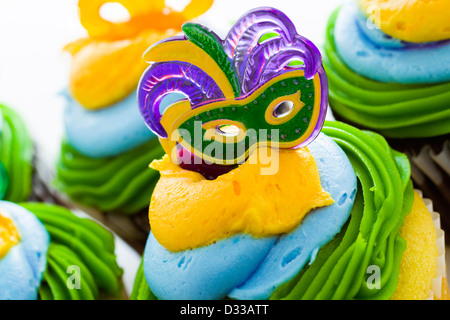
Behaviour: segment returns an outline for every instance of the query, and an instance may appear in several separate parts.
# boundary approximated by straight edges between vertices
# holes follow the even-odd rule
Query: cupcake
[[[115,245],[113,235],[108,231],[92,220],[78,217],[66,208],[55,205],[40,203],[14,203],[0,200],[0,268],[2,276],[0,278],[0,300],[67,300],[104,299],[108,298],[123,299],[123,286],[121,282],[122,269],[117,265],[114,250]]]
[[[419,193],[413,190],[410,165],[406,156],[392,149],[381,135],[337,121],[324,121],[328,100],[327,80],[317,48],[308,40],[296,33],[295,27],[285,14],[276,9],[263,7],[252,10],[237,20],[224,41],[204,26],[190,23],[184,25],[185,38],[170,38],[151,46],[144,56],[151,64],[142,77],[138,93],[140,110],[149,127],[158,135],[167,155],[153,162],[150,166],[161,174],[153,192],[149,212],[151,231],[147,241],[141,265],[137,273],[131,299],[190,299],[409,299],[448,298],[439,216],[429,212]],[[175,92],[183,92],[186,97],[161,111],[158,100]]]
[[[15,111],[8,107],[0,104],[0,195],[0,199],[16,202],[27,200],[32,195],[33,166],[34,148],[33,143],[25,124],[23,120]]]
[[[450,46],[449,3],[445,1],[426,2],[422,1],[379,1],[360,0],[346,2],[331,15],[328,22],[325,47],[324,65],[328,75],[330,94],[330,105],[336,118],[362,128],[377,131],[387,138],[391,147],[408,155],[412,168],[412,178],[416,187],[422,189],[425,195],[431,198],[442,215],[443,228],[447,230],[450,226],[448,209],[450,205],[448,191],[450,178],[448,168],[448,159],[442,160],[448,148],[448,139],[450,132],[449,92],[450,86]]]
[[[78,2],[81,25],[87,30],[88,37],[76,41],[64,47],[72,56],[68,88],[64,94],[67,100],[64,112],[65,137],[62,143],[60,158],[57,164],[55,184],[58,198],[65,203],[78,205],[112,228],[127,241],[138,242],[146,237],[148,230],[148,222],[140,223],[143,218],[139,213],[148,206],[152,190],[158,178],[157,171],[145,170],[149,162],[162,156],[164,152],[154,135],[147,129],[138,111],[135,92],[140,76],[146,67],[141,57],[147,47],[157,41],[178,32],[183,22],[196,17],[206,11],[213,2],[209,0],[192,1],[181,13],[165,5],[163,0],[157,3],[151,2],[131,1],[123,4],[131,17],[125,22],[111,22],[101,17],[100,10],[107,1],[88,1]]]

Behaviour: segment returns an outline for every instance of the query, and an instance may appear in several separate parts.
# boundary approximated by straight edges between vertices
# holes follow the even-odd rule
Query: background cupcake
[[[151,193],[158,177],[157,171],[147,170],[149,164],[153,159],[160,158],[164,153],[154,135],[148,130],[139,113],[135,91],[141,74],[147,65],[142,59],[142,55],[149,46],[161,39],[179,32],[182,23],[203,13],[211,6],[212,0],[193,1],[180,13],[165,5],[164,1],[148,2],[132,1],[124,5],[130,16],[128,21],[113,23],[101,17],[100,10],[105,1],[79,1],[80,22],[88,33],[88,37],[69,44],[65,48],[72,56],[68,90],[64,94],[67,100],[64,111],[64,121],[65,137],[62,143],[60,159],[57,165],[55,185],[59,199],[66,203],[70,200],[95,216],[136,246],[145,238],[148,231],[145,212],[150,200]]]
[[[17,204],[5,201],[0,201],[0,231],[2,242],[0,246],[0,268],[2,276],[0,278],[0,300],[67,300],[122,299],[126,297],[121,279],[123,271],[118,265],[116,261],[114,237],[111,233],[90,219],[79,218],[67,209],[54,205],[39,203],[23,203]]]
[[[409,1],[398,5],[392,1],[347,1],[329,17],[326,38],[324,64],[329,78],[330,94],[330,105],[336,117],[361,127],[377,131],[387,138],[392,147],[407,154],[412,165],[412,178],[417,187],[423,190],[425,196],[432,198],[435,205],[441,213],[444,229],[449,228],[449,176],[448,139],[450,132],[449,90],[450,86],[450,38],[448,22],[448,2],[441,1],[430,3],[419,1]]]
[[[311,251],[309,244],[317,237],[328,231],[328,223],[318,223],[321,212],[327,210],[326,219],[336,225],[335,215],[337,206],[342,205],[340,197],[332,206],[315,209],[304,218],[296,230],[281,236],[263,257],[242,261],[242,250],[249,250],[245,255],[255,257],[261,253],[262,244],[252,248],[247,242],[247,238],[240,234],[221,239],[205,247],[173,252],[163,247],[154,235],[150,235],[141,266],[138,271],[131,299],[205,299],[229,297],[239,299],[397,299],[405,300],[448,299],[443,232],[440,227],[439,215],[433,211],[429,200],[422,200],[421,193],[412,189],[408,159],[404,155],[392,150],[381,136],[371,132],[362,131],[340,122],[327,122],[318,138],[308,146],[316,158],[322,183],[326,191],[342,193],[349,179],[346,175],[345,163],[349,159],[357,178],[357,191],[347,197],[346,207],[351,211],[342,227],[331,240]],[[232,271],[237,264],[240,272],[254,267],[250,277],[241,284]],[[326,177],[331,177],[336,168],[343,176],[338,177],[339,183],[333,184]],[[373,277],[375,267],[384,275],[378,286]],[[324,147],[325,151],[319,157],[315,152]],[[332,139],[339,145],[334,152]],[[241,253],[233,260],[235,250]]]

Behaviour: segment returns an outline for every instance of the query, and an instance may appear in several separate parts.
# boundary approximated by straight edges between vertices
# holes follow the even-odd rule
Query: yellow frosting
[[[101,41],[89,39],[83,39],[66,46],[66,50],[72,54],[72,60],[69,83],[69,88],[74,98],[87,109],[99,109],[110,105],[119,101],[130,94],[137,86],[140,78],[142,74],[148,66],[146,62],[142,60],[142,55],[148,47],[154,43],[175,34],[173,30],[164,33],[156,32],[155,31],[143,33],[131,39],[120,40],[116,41]]]
[[[357,0],[362,11],[368,17],[385,33],[395,38],[410,42],[420,43],[450,39],[450,1],[446,0]]]
[[[143,54],[149,46],[161,40],[174,35],[180,31],[183,23],[200,15],[207,11],[212,4],[213,0],[193,0],[180,12],[174,10],[165,4],[164,0],[143,1],[139,0],[123,0],[113,1],[123,5],[130,15],[130,20],[123,22],[111,22],[101,17],[100,10],[103,5],[112,1],[104,0],[80,0],[78,4],[81,23],[88,33],[89,37],[75,41],[66,46],[65,50],[71,53],[73,58],[70,73],[69,88],[75,100],[88,109],[98,109],[106,107],[119,101],[129,95],[136,87],[143,72],[149,65],[142,60]]]
[[[16,244],[19,240],[19,235],[11,219],[8,218],[0,212],[0,259],[5,256],[11,247]]]
[[[183,169],[173,163],[167,155],[162,159],[152,162],[151,167],[159,171],[161,176],[153,192],[149,213],[151,229],[158,242],[170,251],[180,251],[210,244],[217,240],[242,232],[251,234],[256,237],[276,235],[288,232],[297,226],[308,212],[315,208],[332,204],[333,200],[327,192],[322,189],[315,160],[307,148],[295,150],[282,150],[261,148],[256,150],[245,163],[228,173],[220,176],[215,180],[206,180],[201,174]],[[271,158],[279,161],[275,174],[263,175],[261,169],[267,166],[259,155],[267,152],[275,152]]]
[[[415,193],[413,206],[411,212],[405,216],[404,224],[401,229],[401,236],[407,241],[407,246],[401,260],[399,280],[397,290],[391,299],[398,300],[423,300],[428,297],[432,286],[432,280],[436,277],[438,252],[436,242],[436,230],[429,212],[419,194]]]

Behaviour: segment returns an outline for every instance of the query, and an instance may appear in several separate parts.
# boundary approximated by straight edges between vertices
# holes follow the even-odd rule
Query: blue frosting
[[[167,250],[158,243],[154,236],[150,234],[144,253],[144,271],[146,280],[153,293],[160,299],[220,299],[228,296],[237,299],[267,299],[279,285],[291,279],[308,263],[313,261],[319,249],[331,240],[340,230],[349,217],[357,187],[355,173],[346,155],[332,139],[321,133],[308,147],[315,159],[319,172],[322,186],[335,201],[332,205],[314,210],[308,214],[294,231],[280,237],[256,238],[246,234],[239,234],[204,247],[175,253]]]
[[[12,246],[5,256],[0,261],[0,300],[36,300],[38,296],[38,291],[46,265],[46,259],[50,238],[48,232],[37,217],[32,213],[20,206],[10,202],[0,201],[0,210],[6,213],[12,220],[19,233],[20,240],[16,245]]]
[[[137,147],[155,137],[145,123],[139,110],[137,102],[137,93],[135,92],[125,99],[109,107],[97,110],[88,110],[82,106],[67,93],[64,94],[67,100],[64,112],[64,123],[66,136],[70,145],[76,150],[86,156],[93,158],[98,158],[114,156],[118,155]],[[166,96],[161,103],[161,108],[165,108],[181,98],[185,98],[182,94],[174,93]]]
[[[450,81],[450,41],[418,44],[409,43],[390,37],[368,22],[367,18],[363,17],[355,3],[351,2],[341,8],[336,21],[334,33],[337,51],[344,62],[357,73],[371,79],[386,83],[391,82],[405,84],[418,84],[437,83]]]

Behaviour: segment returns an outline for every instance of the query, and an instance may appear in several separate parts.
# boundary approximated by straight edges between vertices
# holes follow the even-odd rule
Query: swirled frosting
[[[38,298],[38,289],[42,280],[47,261],[46,256],[50,240],[49,235],[42,224],[32,213],[20,206],[14,203],[6,201],[0,201],[0,243],[0,283],[0,300],[34,300]],[[12,224],[9,228],[17,233],[14,237],[14,243],[10,245],[6,252],[2,252],[1,247],[10,240],[13,233],[9,232],[8,239],[3,237],[5,230],[1,227],[5,220]]]
[[[338,8],[331,16],[328,22],[324,58],[324,64],[329,82],[329,95],[330,105],[335,114],[358,125],[375,130],[388,137],[427,137],[443,135],[450,133],[450,110],[448,106],[450,95],[450,83],[430,84],[416,84],[406,85],[374,81],[355,72],[343,61],[336,47],[335,34],[335,24],[340,11]]]
[[[74,215],[70,210],[56,205],[39,203],[20,203],[22,207],[33,213],[44,225],[50,236],[51,240],[47,255],[47,264],[38,293],[39,300],[74,300],[97,299],[107,296],[119,298],[122,290],[121,278],[122,272],[116,261],[114,236],[107,230],[92,220]],[[78,280],[73,280],[73,285],[80,284],[79,288],[73,290],[68,286],[70,275],[79,276]]]
[[[207,246],[179,252],[172,252],[163,247],[151,233],[148,240],[145,253],[143,266],[146,280],[155,295],[162,299],[219,299],[227,296],[240,299],[267,299],[277,287],[298,273],[305,264],[314,260],[318,250],[338,233],[348,217],[352,206],[356,190],[356,181],[353,169],[342,150],[330,139],[323,134],[307,146],[316,161],[321,183],[325,191],[329,192],[334,201],[331,205],[311,211],[294,230],[286,234],[262,237],[255,237],[247,233],[241,233],[221,240]],[[212,210],[221,210],[218,202]],[[244,255],[248,259],[241,259]],[[254,212],[256,217],[259,212]]]
[[[151,167],[158,170],[161,176],[153,192],[149,213],[149,218],[153,235],[163,247],[173,252],[201,247],[238,233],[248,233],[257,238],[268,237],[288,232],[295,228],[312,209],[330,205],[334,202],[329,193],[323,190],[314,158],[308,149],[288,150],[290,151],[273,149],[270,159],[279,163],[269,174],[260,174],[268,161],[259,155],[269,152],[265,147],[254,152],[245,163],[226,174],[221,175],[214,180],[208,180],[199,173],[182,169],[173,163],[167,154],[163,159],[152,162]],[[185,205],[188,199],[190,205]]]
[[[31,299],[52,300],[74,300],[97,299],[106,296],[120,298],[122,287],[121,280],[122,270],[117,264],[114,249],[114,238],[112,234],[92,220],[78,217],[66,208],[55,205],[39,203],[21,203],[17,204],[5,201],[0,201],[0,215],[7,215],[7,219],[11,220],[17,230],[19,238],[0,259],[0,300],[10,299],[17,300]],[[74,276],[77,280],[71,280],[71,272],[77,272]],[[79,287],[71,288],[69,282],[76,286],[78,281]]]
[[[10,108],[0,104],[0,119],[1,123],[0,138],[0,161],[3,165],[9,182],[8,187],[2,199],[14,202],[23,201],[30,195],[32,187],[32,164],[34,152],[33,143],[25,124],[23,120],[15,111]]]
[[[349,125],[338,122],[326,122],[323,131],[319,138],[327,136],[333,139],[344,153],[356,175],[358,182],[356,194],[351,195],[354,200],[350,206],[351,214],[336,235],[315,251],[309,263],[301,266],[277,284],[266,298],[277,299],[402,299],[426,298],[430,289],[428,285],[436,267],[436,235],[429,234],[435,230],[430,214],[423,211],[423,201],[414,194],[410,177],[410,166],[406,156],[391,149],[381,135],[368,131],[362,131]],[[173,290],[180,292],[191,288],[192,284],[189,277],[183,277],[185,282],[179,282],[174,278],[175,270],[185,276],[188,269],[194,268],[203,273],[211,267],[215,268],[221,259],[217,258],[212,262],[206,262],[192,252],[171,256],[164,253],[164,248],[148,249],[158,242],[150,236],[142,264],[137,274],[132,299],[154,299],[167,298],[167,294]],[[267,267],[252,274],[249,279],[242,280],[244,284],[232,291],[228,296],[234,298],[255,298],[255,296],[241,294],[239,289],[246,288],[253,293],[277,273],[276,265],[268,263]],[[169,274],[173,284],[167,283],[161,293],[149,275],[156,272],[154,268],[158,263],[151,263],[147,260],[150,251],[154,257],[165,258],[165,271]],[[254,253],[244,265],[258,264],[262,260],[266,262],[270,254],[266,257],[261,247],[272,245],[270,237],[265,245],[262,239],[259,245],[253,247]],[[367,271],[369,267],[375,265],[381,269],[380,288],[369,287],[371,273]],[[229,238],[234,250],[241,250],[247,240],[243,236],[237,239]],[[222,257],[228,244],[219,242],[213,257]],[[282,238],[294,242],[298,245],[304,244],[305,238],[296,238],[289,234]],[[429,268],[415,263],[413,257],[426,257]],[[334,187],[342,193],[345,188],[345,179],[340,178]],[[321,233],[320,224],[314,226],[311,232],[304,233],[306,237]],[[234,278],[230,275],[237,272],[220,270],[225,282]],[[320,174],[334,174],[333,166],[327,163]],[[412,269],[424,274],[416,278],[410,274]],[[291,257],[295,265],[295,250],[283,258]],[[339,162],[336,166],[344,170],[343,162]],[[283,256],[275,255],[273,260],[280,260]],[[214,290],[208,285],[205,290]],[[328,151],[330,145],[324,145]],[[239,266],[240,272],[244,268]],[[313,148],[314,142],[309,145]],[[247,287],[248,283],[254,284]]]
[[[413,200],[413,193],[409,162],[406,156],[391,149],[383,138],[375,133],[362,131],[348,125],[337,122],[328,122],[324,127],[323,132],[333,138],[344,151],[351,162],[359,181],[358,188],[350,219],[341,233],[320,250],[314,263],[309,266],[275,293],[271,298],[286,299],[389,299],[396,290],[401,257],[406,245],[399,233],[399,228],[403,223],[404,215],[410,212]],[[367,285],[368,274],[366,273],[370,265],[378,266],[382,275],[380,288],[369,289]]]
[[[406,84],[439,83],[450,81],[450,40],[436,43],[423,43],[415,44],[402,41],[388,36],[375,26],[371,24],[359,11],[356,5],[350,2],[341,8],[336,20],[334,33],[336,48],[343,61],[353,70],[357,73],[371,79],[386,83],[392,82]]]
[[[153,189],[159,177],[158,171],[148,169],[148,164],[154,159],[160,158],[164,153],[156,138],[136,148],[117,156],[95,159],[85,156],[77,151],[67,142],[63,141],[61,149],[61,156],[57,166],[57,177],[55,181],[55,186],[74,200],[87,206],[94,207],[103,211],[118,211],[128,214],[134,213],[148,206]]]

